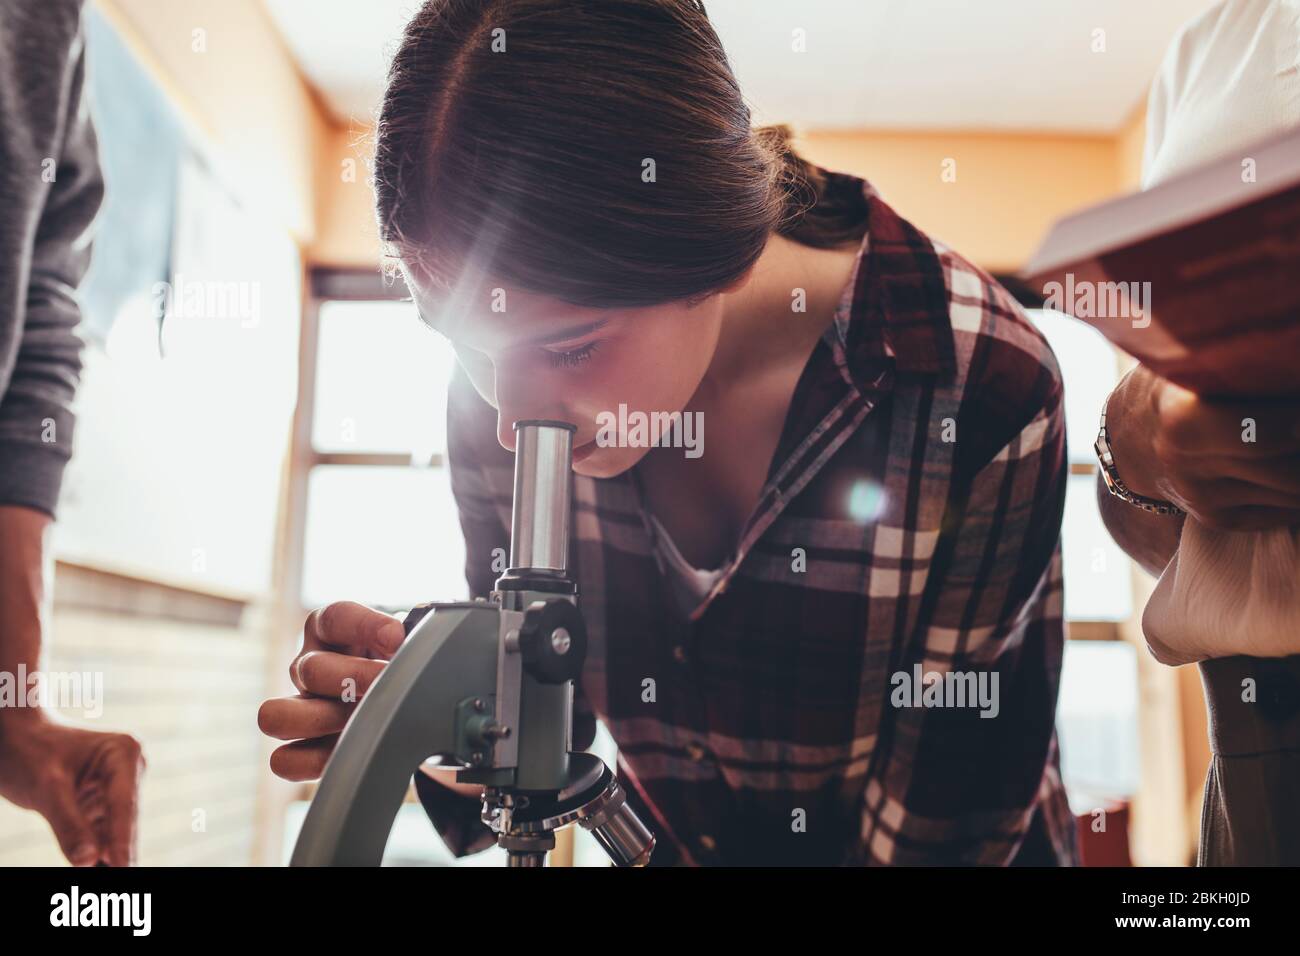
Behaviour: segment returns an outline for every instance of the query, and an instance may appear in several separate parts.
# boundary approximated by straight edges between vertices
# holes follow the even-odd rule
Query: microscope
[[[291,866],[378,865],[413,773],[430,758],[458,770],[457,782],[483,785],[481,820],[494,831],[511,867],[542,867],[559,829],[575,822],[592,833],[617,866],[645,866],[656,841],[625,800],[627,795],[610,769],[596,755],[571,752],[574,681],[580,679],[586,652],[586,627],[577,606],[577,587],[566,573],[572,489],[573,424],[556,421],[517,421],[510,563],[489,598],[429,605],[412,612],[405,621],[408,638],[353,712],[326,767],[292,854]]]

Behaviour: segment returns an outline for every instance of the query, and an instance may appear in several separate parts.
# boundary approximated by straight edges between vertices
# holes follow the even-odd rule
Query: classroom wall
[[[916,226],[990,271],[1014,271],[1026,261],[1052,222],[1068,211],[1108,198],[1118,191],[1115,138],[1109,137],[969,132],[811,132],[801,137],[798,144],[807,158],[824,167],[859,174],[873,183],[891,205]]]
[[[1119,184],[1122,191],[1134,191],[1140,189],[1146,130],[1146,103],[1142,102],[1136,106],[1115,137],[1117,156]]]
[[[102,715],[87,714],[84,707],[57,710],[59,721],[92,730],[129,732],[142,743],[147,764],[140,797],[139,862],[148,866],[245,865],[255,861],[261,835],[256,824],[256,803],[265,764],[255,718],[265,688],[266,622],[255,607],[65,564],[56,576],[52,622],[43,668],[50,673],[101,675]],[[61,865],[64,860],[43,817],[0,800],[0,866]]]
[[[353,124],[333,128],[322,145],[318,170],[317,218],[319,229],[306,254],[314,265],[341,268],[378,268],[383,252],[379,239],[374,206],[374,193],[370,182],[373,147],[373,128]]]

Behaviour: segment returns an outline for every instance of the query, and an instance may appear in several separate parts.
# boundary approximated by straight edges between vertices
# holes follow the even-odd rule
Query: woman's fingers
[[[292,782],[318,779],[357,702],[361,700],[405,639],[403,623],[385,614],[353,602],[340,602],[312,611],[303,628],[303,651],[290,663],[290,677],[301,696],[265,700],[258,712],[258,724],[263,734],[292,742],[276,749],[269,759],[273,773]]]
[[[304,627],[304,652],[322,649],[334,650],[360,657],[371,657],[383,660],[389,660],[404,641],[405,635],[402,622],[388,615],[354,602],[336,602],[311,612]]]
[[[277,748],[270,757],[270,765],[273,773],[283,779],[295,782],[309,781],[317,779],[323,774],[324,768],[338,740],[338,734],[312,740],[297,741]]]
[[[277,739],[292,740],[303,738],[317,738],[341,732],[354,708],[355,704],[319,697],[286,697],[267,700],[261,705],[258,715],[258,725],[262,732]]]
[[[295,686],[301,693],[339,699],[353,703],[361,699],[386,666],[384,661],[361,658],[329,651],[309,651],[295,658],[291,665],[290,674]]]
[[[312,611],[304,626],[302,652],[290,663],[290,677],[301,696],[265,700],[258,712],[258,724],[263,734],[292,742],[274,750],[270,760],[272,772],[285,779],[298,781],[318,779],[357,702],[361,700],[405,639],[403,623],[387,615],[353,602],[340,602]]]

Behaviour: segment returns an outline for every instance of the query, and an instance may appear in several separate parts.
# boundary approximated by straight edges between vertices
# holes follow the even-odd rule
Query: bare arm
[[[1106,419],[1117,471],[1132,491],[1145,497],[1173,502],[1208,527],[1227,530],[1254,530],[1300,524],[1300,404],[1292,400],[1204,401],[1139,365],[1123,379],[1106,401]],[[1185,516],[1154,515],[1110,495],[1099,477],[1097,494],[1104,524],[1116,543],[1148,572],[1160,576],[1178,548]]]
[[[1160,576],[1177,550],[1185,517],[1151,514],[1127,503],[1110,494],[1099,474],[1097,484],[1098,501],[1104,525],[1119,547],[1151,575]]]
[[[139,779],[145,765],[138,742],[126,734],[85,730],[57,723],[42,706],[19,706],[0,708],[0,797],[46,817],[66,857],[75,864],[128,865],[135,858]],[[48,532],[53,521],[49,515],[31,508],[0,505],[0,671],[14,675],[22,668],[29,676],[40,670],[41,644],[51,574]],[[19,695],[26,695],[29,688],[20,686]]]
[[[48,583],[47,532],[53,522],[49,515],[26,507],[0,505],[0,671],[17,674],[20,664],[30,673],[40,669],[41,634]],[[39,715],[39,711],[28,708],[14,708],[3,716],[16,720]]]

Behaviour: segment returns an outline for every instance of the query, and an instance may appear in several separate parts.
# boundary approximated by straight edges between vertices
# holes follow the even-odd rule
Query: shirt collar
[[[842,296],[832,324],[824,337],[835,352],[836,365],[858,390],[879,392],[885,369],[946,377],[956,373],[955,351],[943,265],[929,240],[883,201],[873,186],[860,176],[826,171],[827,191],[858,192],[868,200],[868,223],[851,280]]]

